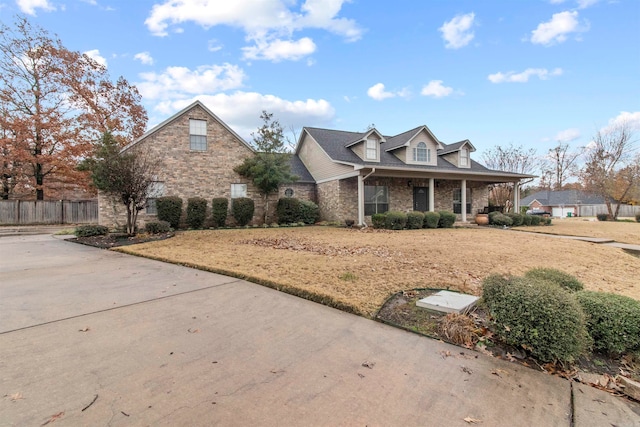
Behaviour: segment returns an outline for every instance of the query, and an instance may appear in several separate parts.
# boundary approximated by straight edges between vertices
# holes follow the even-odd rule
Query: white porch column
[[[434,178],[429,178],[428,202],[429,206],[429,211],[434,213],[435,209],[434,185],[435,181]]]
[[[514,185],[513,204],[513,212],[516,213],[520,213],[520,183],[515,181]]]
[[[461,221],[463,222],[467,222],[467,217],[466,206],[467,202],[466,199],[466,179],[461,180]]]
[[[365,225],[364,214],[364,179],[362,175],[358,175],[358,225],[363,226]]]

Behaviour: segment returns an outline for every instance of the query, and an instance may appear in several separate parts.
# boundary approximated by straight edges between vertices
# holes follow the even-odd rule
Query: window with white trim
[[[207,151],[207,124],[206,120],[191,119],[189,120],[190,132],[190,151]]]
[[[149,187],[147,193],[147,198],[146,202],[145,209],[146,214],[151,215],[157,215],[157,211],[156,202],[157,198],[164,196],[165,187],[164,182],[160,181],[153,181]]]
[[[469,158],[469,151],[466,147],[462,147],[460,151],[460,166],[468,166]]]
[[[231,184],[231,198],[234,199],[234,198],[247,197],[247,184]]]
[[[386,186],[364,185],[365,207],[365,215],[369,216],[374,214],[387,212],[389,208],[389,202],[388,187]]]
[[[453,190],[453,213],[458,214],[462,214],[462,206],[461,187]],[[470,188],[466,188],[466,213],[471,214],[472,199],[471,190]]]
[[[422,162],[431,163],[431,150],[427,148],[426,144],[423,142],[419,142],[413,150],[413,161],[418,162]]]
[[[370,138],[369,137],[366,141],[366,152],[365,156],[367,160],[376,160],[377,158],[377,147],[378,143],[376,139]]]

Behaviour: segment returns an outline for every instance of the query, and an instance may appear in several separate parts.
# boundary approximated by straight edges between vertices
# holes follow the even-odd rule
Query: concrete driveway
[[[490,426],[561,426],[640,425],[640,407],[595,389],[574,384],[561,379],[400,330],[237,279],[74,244],[48,235],[0,237],[0,425],[189,425],[253,425],[468,426],[474,424]]]

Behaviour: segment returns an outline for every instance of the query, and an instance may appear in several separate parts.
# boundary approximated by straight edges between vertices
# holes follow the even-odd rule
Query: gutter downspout
[[[364,220],[365,215],[364,214],[364,180],[366,179],[374,173],[375,173],[376,169],[372,168],[371,172],[364,176],[358,174],[358,225],[366,228],[366,224]]]

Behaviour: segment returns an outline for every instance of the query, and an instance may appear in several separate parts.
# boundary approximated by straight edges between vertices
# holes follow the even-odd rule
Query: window
[[[461,205],[461,189],[459,188],[454,190],[453,195],[453,212],[456,214],[462,214]],[[471,194],[471,189],[467,188],[466,191],[466,213],[471,215],[471,207],[472,203]]]
[[[157,213],[156,198],[148,198],[146,202],[146,214],[151,215],[157,215]]]
[[[420,142],[413,150],[413,160],[416,162],[424,162],[431,163],[431,150],[427,148],[426,144],[424,142]]]
[[[206,126],[207,122],[204,120],[189,119],[190,129],[190,149],[193,151],[207,151],[207,137],[206,139],[207,131]]]
[[[164,182],[160,181],[155,181],[150,184],[147,194],[146,207],[145,213],[149,215],[157,215],[156,199],[163,196],[165,190],[164,186]]]
[[[231,198],[234,199],[234,198],[247,197],[247,184],[231,184]]]
[[[366,140],[366,159],[371,160],[376,160],[377,158],[377,140],[375,139],[370,138]]]
[[[468,166],[469,156],[469,152],[467,148],[465,147],[460,150],[460,166]]]
[[[371,186],[365,185],[364,189],[365,197],[365,215],[369,216],[374,214],[387,212],[389,208],[388,195],[388,186]]]

